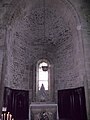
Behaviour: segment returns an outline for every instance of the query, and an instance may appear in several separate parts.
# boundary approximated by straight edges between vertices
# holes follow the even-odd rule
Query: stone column
[[[6,39],[6,27],[1,25],[0,26],[0,117],[1,115],[1,111],[3,103],[3,99],[4,85],[5,74],[6,68],[6,41],[5,43]]]

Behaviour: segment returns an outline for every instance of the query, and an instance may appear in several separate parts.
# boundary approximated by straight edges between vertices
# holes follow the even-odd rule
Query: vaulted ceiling
[[[27,2],[24,0],[17,1],[13,0],[7,0],[9,1],[3,0],[2,1],[2,8],[4,12],[2,14],[2,18],[3,24],[7,26],[7,30],[8,29],[10,28],[12,32],[11,39],[12,39],[13,47],[16,46],[17,46],[15,49],[19,51],[17,48],[18,47],[19,49],[20,45],[23,49],[28,49],[26,50],[30,52],[28,54],[30,53],[36,56],[41,56],[41,57],[50,56],[48,57],[53,56],[54,52],[55,54],[57,50],[63,47],[65,43],[69,43],[72,42],[73,38],[72,35],[73,37],[74,32],[77,28],[76,27],[77,25],[76,16],[73,16],[74,11],[71,11],[71,9],[67,2],[62,0],[61,1],[57,0],[48,0],[50,1],[44,0],[38,0],[34,2],[34,1],[27,0]]]

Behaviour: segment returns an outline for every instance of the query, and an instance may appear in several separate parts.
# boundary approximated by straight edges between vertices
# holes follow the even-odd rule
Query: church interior
[[[3,120],[90,120],[90,58],[90,0],[0,0],[0,119]]]

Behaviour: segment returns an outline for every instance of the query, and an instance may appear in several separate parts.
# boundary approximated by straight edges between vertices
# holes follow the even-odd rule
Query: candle
[[[6,114],[4,112],[4,120],[5,120],[5,116]]]
[[[1,120],[3,120],[3,113],[1,116]]]
[[[9,119],[9,114],[7,114],[7,120]]]
[[[11,119],[14,120],[14,118]]]
[[[12,115],[10,113],[10,120],[12,120],[11,117],[12,119]]]
[[[7,113],[10,114],[10,112]]]
[[[9,120],[9,111],[7,115],[7,120]]]

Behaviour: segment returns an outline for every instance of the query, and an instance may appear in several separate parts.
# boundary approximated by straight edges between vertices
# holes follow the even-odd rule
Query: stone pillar
[[[6,68],[6,44],[5,39],[6,41],[6,27],[2,25],[0,25],[0,115],[1,117],[1,112],[3,103],[3,99],[4,85],[5,74]]]

